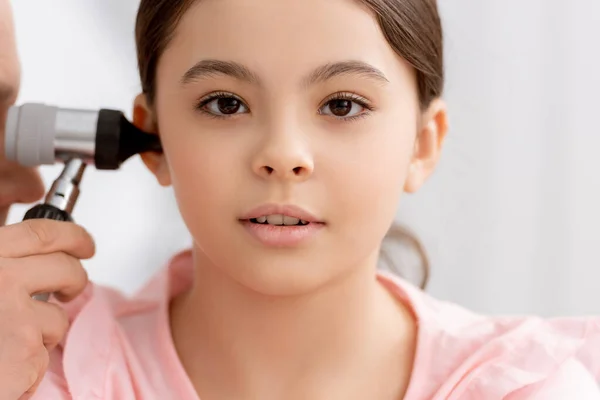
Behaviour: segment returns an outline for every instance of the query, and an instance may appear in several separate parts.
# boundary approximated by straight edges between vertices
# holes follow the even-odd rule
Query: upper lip
[[[243,220],[248,220],[270,215],[283,215],[309,222],[322,222],[318,218],[307,211],[297,206],[292,205],[265,204],[253,209],[241,218]]]

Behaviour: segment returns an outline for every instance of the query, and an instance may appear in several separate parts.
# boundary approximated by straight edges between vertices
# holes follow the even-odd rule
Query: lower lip
[[[243,220],[242,223],[246,230],[263,245],[275,247],[290,247],[299,245],[316,236],[320,230],[325,226],[321,223],[310,223],[306,225],[286,226],[278,226],[266,224],[253,223],[247,220]]]

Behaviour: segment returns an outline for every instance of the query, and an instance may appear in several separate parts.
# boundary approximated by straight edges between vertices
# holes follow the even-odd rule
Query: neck
[[[245,288],[222,273],[207,260],[201,251],[195,249],[194,258],[196,278],[191,290],[173,303],[172,317],[173,335],[185,367],[197,387],[206,387],[209,382],[221,381],[243,393],[289,393],[292,386],[324,386],[318,381],[335,382],[340,373],[346,377],[355,373],[359,379],[369,364],[380,365],[380,355],[387,354],[398,338],[405,342],[406,318],[390,295],[383,289],[376,279],[376,254],[347,274],[312,292],[297,296],[283,297],[268,296]]]

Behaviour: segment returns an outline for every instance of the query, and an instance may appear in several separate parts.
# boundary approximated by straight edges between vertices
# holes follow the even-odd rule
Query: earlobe
[[[139,129],[150,134],[154,134],[158,135],[158,129],[153,111],[148,103],[146,95],[142,93],[137,96],[134,101],[133,118],[133,124]],[[170,173],[166,157],[164,153],[148,152],[139,155],[146,166],[156,177],[160,185],[167,186],[171,185]]]
[[[415,143],[413,157],[410,164],[407,178],[405,182],[404,190],[408,193],[414,193],[420,188],[433,172],[439,161],[443,144],[448,130],[447,111],[445,103],[442,100],[438,99],[433,101],[428,109],[422,116],[420,127]]]

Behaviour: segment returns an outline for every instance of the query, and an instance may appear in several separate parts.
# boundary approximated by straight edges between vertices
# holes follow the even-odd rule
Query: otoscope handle
[[[25,215],[23,220],[40,219],[47,219],[60,221],[73,222],[71,213],[79,196],[79,187],[86,165],[81,159],[72,159],[66,162],[63,170],[59,177],[55,180],[50,189],[43,204],[39,204],[30,209]],[[42,293],[32,296],[35,300],[47,301],[49,297],[49,293]]]
[[[39,204],[28,210],[25,215],[23,220],[40,219],[47,219],[61,221],[73,222],[72,218],[67,212],[49,204]],[[49,293],[40,293],[38,294],[34,294],[32,298],[39,301],[48,301],[49,297]]]

